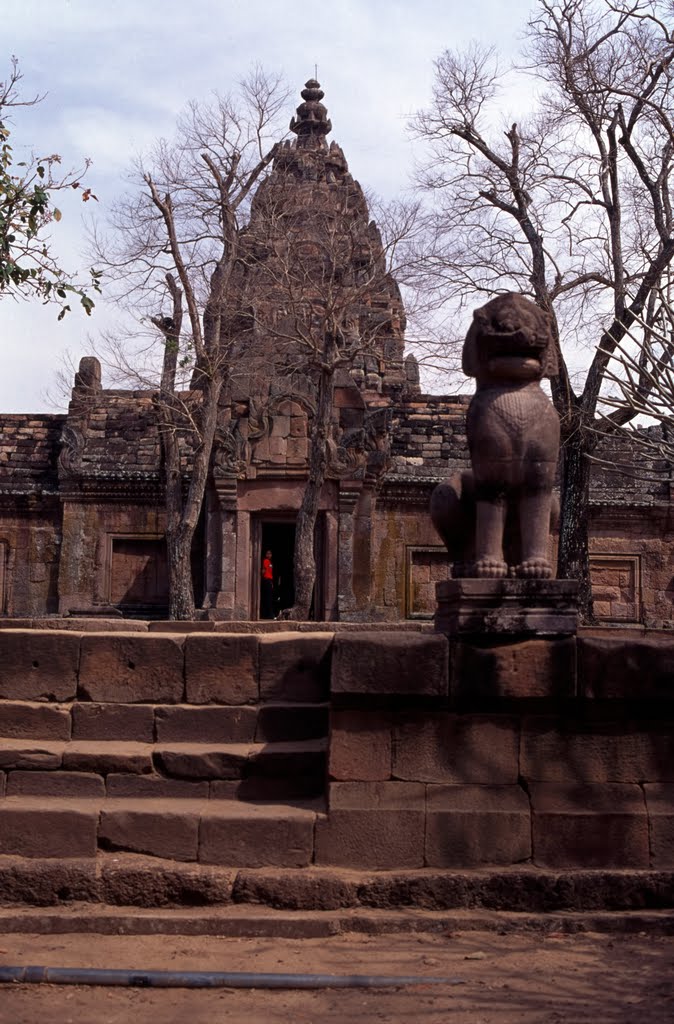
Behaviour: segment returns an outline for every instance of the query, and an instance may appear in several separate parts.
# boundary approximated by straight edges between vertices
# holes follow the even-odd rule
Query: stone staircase
[[[0,859],[89,859],[100,863],[114,853],[116,864],[140,854],[169,861],[237,867],[301,867],[312,862],[314,823],[324,809],[326,766],[330,634],[252,636],[223,634],[187,635],[3,630],[0,672]]]

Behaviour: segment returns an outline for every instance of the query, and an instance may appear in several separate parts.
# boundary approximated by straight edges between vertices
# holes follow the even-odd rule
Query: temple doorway
[[[273,596],[272,601],[273,615],[264,615],[264,602],[260,600],[260,617],[276,618],[281,611],[292,606],[294,599],[293,557],[295,537],[295,522],[263,521],[261,525],[261,555],[263,559],[269,550],[272,556],[273,578]]]
[[[295,597],[293,564],[295,535],[295,520],[287,517],[268,517],[264,515],[255,518],[252,539],[253,572],[251,578],[253,582],[253,591],[251,595],[251,617],[255,619],[277,617],[283,610],[292,606]],[[319,619],[323,617],[324,542],[324,517],[319,514],[315,538],[316,582],[309,619]],[[268,598],[263,597],[263,560],[269,550],[272,554],[273,580],[273,617],[268,614]]]

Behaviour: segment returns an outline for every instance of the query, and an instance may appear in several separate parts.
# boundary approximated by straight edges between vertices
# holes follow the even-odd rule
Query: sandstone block
[[[157,708],[155,714],[157,742],[161,743],[182,742],[202,743],[206,742],[225,743],[245,743],[254,741],[257,719],[257,708],[244,706],[222,707],[169,706]]]
[[[82,646],[79,683],[79,694],[85,699],[102,703],[177,703],[183,699],[183,637],[154,634],[113,634],[89,634],[82,637]]]
[[[354,868],[375,869],[410,868],[423,867],[424,861],[425,790],[423,785],[395,782],[345,783],[331,783],[330,790],[330,811],[327,819],[319,819],[316,824],[315,864]]]
[[[75,703],[72,710],[72,739],[77,740],[123,740],[137,742],[152,742],[154,738],[154,707],[134,704],[101,704]]]
[[[27,739],[3,739],[0,743],[0,770],[10,771],[15,769],[36,770],[42,769],[46,770],[60,768],[65,744],[57,741],[44,741]]]
[[[154,762],[158,770],[176,778],[196,780],[211,779],[239,779],[244,774],[250,751],[249,745],[244,744],[219,747],[215,745],[203,744],[181,744],[175,747],[157,747],[154,753]]]
[[[595,699],[618,698],[635,699],[660,698],[674,699],[674,644],[669,640],[654,640],[642,638],[604,638],[584,636],[578,638],[579,695]]]
[[[107,796],[111,798],[122,798],[131,797],[141,799],[207,799],[209,795],[209,783],[205,781],[198,782],[167,778],[154,774],[144,775],[111,773],[106,777],[105,782]]]
[[[9,738],[38,737],[43,739],[66,740],[70,738],[71,727],[69,709],[36,702],[0,702],[0,736]]]
[[[575,696],[576,684],[576,641],[572,636],[567,638],[480,645],[459,642],[453,645],[450,689],[453,695],[463,698],[566,698]]]
[[[116,800],[102,810],[98,832],[99,845],[107,849],[126,850],[174,860],[187,861],[196,860],[198,847],[199,809],[188,802],[176,810],[175,804],[154,800],[151,807],[130,806],[125,801],[115,808]]]
[[[260,638],[260,696],[262,700],[305,701],[316,702],[326,700],[329,690],[330,661],[333,633],[287,633],[263,634]]]
[[[631,722],[605,722],[536,717],[523,720],[520,771],[525,780],[556,782],[601,783],[605,782],[630,783],[674,781],[674,737],[669,729],[661,723],[638,725]]]
[[[236,872],[185,862],[174,866],[167,862],[157,865],[140,856],[128,855],[120,862],[105,860],[101,866],[101,898],[105,903],[152,908],[164,906],[200,906],[230,903]]]
[[[531,829],[529,799],[519,786],[444,786],[428,785],[426,792],[426,865],[433,867],[470,867],[485,864],[511,864],[528,859],[531,855]]]
[[[213,635],[187,636],[185,647],[186,702],[197,704],[217,703],[238,705],[257,701],[259,693],[258,680],[258,637],[254,635],[217,633]]]
[[[506,716],[457,715],[446,712],[401,714],[394,717],[392,774],[394,778],[414,781],[457,784],[510,785],[517,783],[519,771],[519,725],[517,719]]]
[[[8,775],[7,796],[39,796],[59,798],[81,797],[86,798],[100,798],[105,796],[105,784],[101,775],[74,771],[13,771]]]
[[[201,816],[199,848],[199,861],[203,863],[222,864],[234,867],[264,867],[268,866],[305,867],[312,862],[313,848],[314,813],[286,806],[280,809],[262,805],[228,804],[224,801],[219,803],[212,802]]]
[[[334,694],[379,694],[447,696],[449,682],[449,645],[445,636],[407,632],[373,632],[336,633],[332,660],[331,689]]]
[[[658,869],[664,868],[669,869],[674,868],[674,785],[666,785],[659,784],[644,786],[649,824],[651,855],[651,867]]]
[[[39,858],[5,857],[0,870],[0,898],[4,904],[10,903],[45,907],[60,904],[65,900],[75,900],[95,903],[100,899],[95,858],[91,857],[80,859],[68,858],[60,859],[56,858],[44,859]]]
[[[120,773],[148,773],[152,771],[152,745],[140,743],[106,743],[98,741],[79,741],[69,743],[64,749],[62,765],[64,769],[82,772],[91,772],[103,775],[113,772]]]
[[[98,806],[77,808],[70,803],[59,807],[52,803],[47,807],[41,798],[22,798],[18,803],[8,797],[0,806],[0,854],[47,858],[63,857],[67,858],[94,857],[96,853],[96,830],[98,818]]]
[[[338,711],[331,713],[329,749],[329,778],[340,781],[353,780],[373,781],[390,779],[392,751],[390,714],[378,711]]]
[[[635,785],[608,784],[604,785],[577,785],[546,783],[535,783],[529,787],[532,811],[533,862],[539,866],[557,868],[643,868],[649,867],[649,843],[647,814],[641,788]]]
[[[74,698],[77,690],[78,667],[80,656],[80,639],[77,633],[62,633],[51,630],[12,630],[2,629],[0,633],[0,698],[12,700],[35,700],[66,701]]]

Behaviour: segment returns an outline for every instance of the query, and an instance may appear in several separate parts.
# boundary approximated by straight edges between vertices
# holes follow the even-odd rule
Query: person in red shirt
[[[272,559],[272,554],[271,550],[267,550],[263,559],[261,573],[261,586],[260,617],[263,619],[274,619],[274,583]]]

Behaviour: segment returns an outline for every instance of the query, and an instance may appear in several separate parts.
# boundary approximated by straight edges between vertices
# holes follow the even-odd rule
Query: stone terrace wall
[[[101,634],[58,630],[0,630],[0,702],[28,701],[49,713],[87,721],[87,705],[121,704],[131,723],[148,712],[142,705],[163,703],[239,704],[263,692],[265,673],[273,679],[276,700],[298,700],[297,687],[319,674],[330,686],[328,814],[317,817],[309,864],[367,869],[455,868],[526,863],[545,868],[674,869],[674,643],[663,637],[584,635],[555,641],[450,643],[445,637],[423,631],[351,629],[301,639],[228,635],[216,629],[213,635],[158,635],[156,631]],[[52,706],[75,701],[72,710]]]
[[[587,635],[555,641],[451,643],[441,636],[370,633],[337,636],[333,646],[329,818],[317,826],[316,862],[380,869],[434,867],[452,868],[526,862],[549,868],[653,868],[674,867],[674,645],[668,639],[610,638]]]

